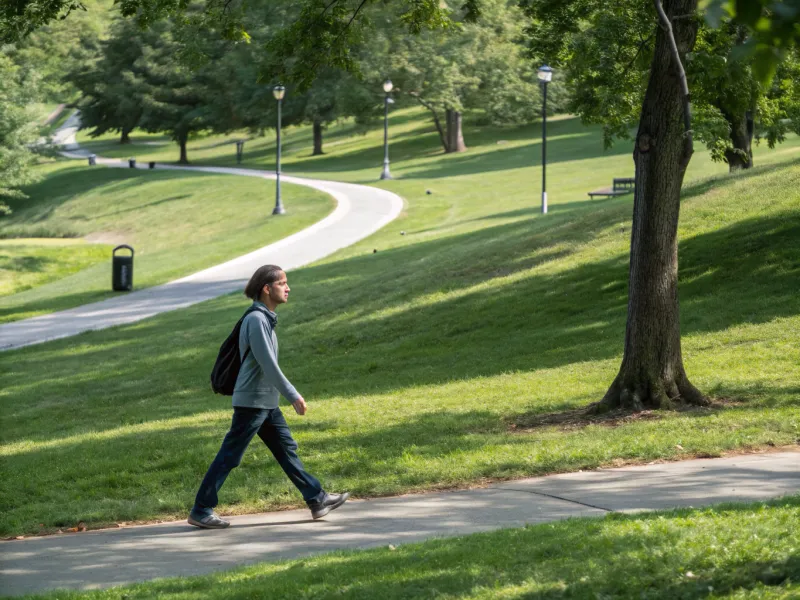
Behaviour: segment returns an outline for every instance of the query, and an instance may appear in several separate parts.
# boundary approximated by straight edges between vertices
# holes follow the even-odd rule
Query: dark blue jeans
[[[192,514],[198,518],[211,514],[218,503],[218,492],[232,469],[240,464],[245,450],[256,433],[270,450],[288,477],[301,493],[306,502],[311,503],[323,500],[325,495],[318,480],[306,471],[296,452],[298,447],[279,408],[269,409],[235,407],[230,430],[226,435],[218,453],[208,470],[197,494]]]

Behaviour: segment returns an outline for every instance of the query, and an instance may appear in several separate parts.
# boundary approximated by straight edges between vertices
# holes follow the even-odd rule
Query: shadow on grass
[[[45,270],[51,265],[57,261],[53,256],[18,256],[10,257],[6,260],[3,259],[3,250],[0,246],[0,268],[8,271],[27,272],[41,272]]]
[[[391,393],[400,389],[521,371],[530,371],[619,357],[624,333],[627,295],[627,255],[623,254],[550,272],[545,268],[556,259],[564,259],[599,232],[619,222],[630,209],[621,203],[602,210],[551,215],[553,219],[516,222],[292,272],[293,300],[282,312],[282,364],[294,384],[319,401],[332,396]],[[137,323],[14,352],[7,385],[18,385],[18,392],[33,398],[63,397],[62,405],[48,408],[53,419],[73,403],[87,408],[99,401],[98,388],[117,398],[97,424],[141,415],[144,404],[148,420],[188,414],[198,406],[209,406],[205,383],[218,347],[245,305],[238,294]],[[685,335],[723,330],[737,325],[762,323],[800,313],[796,283],[800,274],[800,214],[790,212],[748,220],[680,242],[682,330]],[[164,404],[142,396],[141,390],[159,390],[158,398],[181,393],[199,394],[198,402]],[[102,369],[86,372],[90,364],[102,364]],[[29,408],[38,414],[42,411],[34,401]],[[613,233],[628,238],[629,231]]]
[[[16,315],[27,314],[35,314],[39,313],[46,314],[52,313],[54,299],[48,298],[19,302],[19,296],[11,295],[4,297],[0,297],[0,323],[15,321],[19,319]],[[109,290],[95,290],[78,293],[62,294],[58,296],[59,306],[74,307],[96,302],[119,295],[119,292],[115,292],[110,289],[110,274],[109,277]],[[13,303],[3,307],[3,299]],[[25,290],[17,293],[22,294]]]
[[[437,178],[541,165],[538,136],[525,127],[505,131],[492,128],[465,129],[468,151],[460,154],[444,154],[438,134],[432,129],[428,126],[390,136],[390,158],[403,179],[418,179]],[[382,157],[381,145],[351,150],[340,149],[335,153],[322,156],[310,156],[304,149],[298,152],[293,149],[310,142],[309,133],[295,134],[285,146],[284,168],[288,172],[301,175],[305,172],[328,173],[375,168],[379,170]],[[632,153],[627,145],[621,142],[609,150],[604,150],[598,128],[586,128],[576,118],[557,120],[549,126],[548,151],[548,163],[552,163]],[[245,151],[245,163],[254,168],[271,168],[276,151],[273,144]],[[527,140],[532,137],[536,141],[523,145],[500,150],[496,149],[498,138],[508,141]],[[404,167],[402,162],[417,160],[424,156],[431,162],[423,167]],[[235,164],[235,154],[223,158],[221,164]],[[345,135],[330,136],[329,142]],[[632,173],[621,173],[617,176],[632,176]],[[415,121],[417,115],[408,118]]]
[[[16,228],[21,229],[33,227],[49,218],[56,209],[76,196],[87,193],[99,187],[113,200],[114,194],[118,191],[153,181],[154,176],[158,181],[182,179],[209,176],[205,173],[189,173],[177,171],[164,171],[152,172],[146,171],[72,165],[55,173],[50,174],[41,182],[28,186],[23,190],[27,198],[9,200],[9,204],[15,212],[4,220],[3,227],[11,230]]]
[[[550,272],[546,269],[552,261],[566,259],[605,229],[627,241],[630,232],[612,227],[629,219],[630,203],[618,200],[595,210],[589,207],[553,214],[550,218],[519,221],[299,270],[292,274],[295,300],[283,310],[282,360],[292,381],[319,396],[390,392],[401,388],[520,370],[525,371],[612,358],[620,354],[624,332],[627,295],[627,253]],[[790,211],[772,216],[748,219],[680,242],[680,286],[683,334],[719,331],[736,325],[761,323],[800,313],[800,296],[795,291],[800,272],[800,214]],[[123,371],[126,352],[148,355],[169,354],[170,340],[185,316],[209,326],[184,330],[182,334],[208,366],[242,305],[234,298],[225,302],[211,302],[114,330],[93,333],[91,339],[100,346],[109,340],[128,348],[120,358]],[[38,370],[39,357],[70,346],[65,340],[26,355],[19,368],[35,370],[40,395],[48,396],[50,386]],[[115,358],[102,357],[114,371]],[[94,360],[91,349],[85,359]]]

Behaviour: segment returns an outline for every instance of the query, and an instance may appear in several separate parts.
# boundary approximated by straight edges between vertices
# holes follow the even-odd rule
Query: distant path
[[[602,516],[610,512],[633,512],[679,507],[698,507],[721,502],[753,502],[800,492],[800,452],[780,452],[581,472],[500,483],[481,489],[411,495],[364,501],[352,501],[322,520],[312,521],[308,509],[231,517],[232,527],[219,531],[197,530],[184,521],[0,542],[0,588],[5,595],[19,595],[59,588],[94,589],[166,577],[199,575],[250,563],[295,558],[338,550],[382,546],[559,520],[571,517]]]
[[[48,125],[54,122],[60,115],[64,111],[66,104],[59,104],[47,117],[44,122],[45,125]]]
[[[279,265],[289,271],[319,260],[372,234],[396,218],[402,209],[404,200],[389,191],[363,185],[308,179],[282,175],[282,181],[307,186],[329,194],[337,201],[337,207],[329,216],[307,228],[268,246],[227,262],[166,284],[128,293],[73,309],[0,325],[0,350],[12,349],[70,336],[89,330],[96,330],[138,321],[158,314],[182,308],[240,290],[258,266],[270,263]],[[54,142],[66,149],[65,156],[85,159],[90,153],[80,148],[75,139],[80,119],[75,112],[54,135]],[[158,164],[156,168],[227,174],[274,179],[275,173],[258,170],[216,167],[175,166]],[[97,158],[97,164],[128,168],[127,161]],[[111,282],[109,258],[109,287]],[[147,168],[146,164],[136,168]]]

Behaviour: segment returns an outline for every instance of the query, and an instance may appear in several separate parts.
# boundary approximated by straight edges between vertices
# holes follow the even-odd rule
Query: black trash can
[[[149,164],[149,169],[155,169],[156,163],[153,161],[151,161],[147,164]]]
[[[90,154],[88,157],[88,162],[89,166],[95,166],[96,164],[96,155],[94,154]]]
[[[112,287],[114,291],[131,291],[133,280],[133,264],[134,250],[131,246],[122,244],[116,247],[112,252]],[[121,255],[117,255],[117,250],[126,249],[130,251],[130,256]]]
[[[129,161],[129,168],[136,168],[136,159],[134,158],[129,158],[128,163]]]

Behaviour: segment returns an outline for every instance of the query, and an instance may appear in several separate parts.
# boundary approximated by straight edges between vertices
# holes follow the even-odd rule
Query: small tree
[[[129,21],[120,19],[111,26],[111,36],[107,40],[84,39],[80,47],[74,51],[73,67],[66,77],[81,95],[77,105],[81,112],[81,127],[91,129],[90,136],[96,137],[110,131],[120,132],[120,144],[130,143],[130,134],[139,123],[142,115],[142,73],[138,64],[144,53],[145,35]]]
[[[27,146],[37,138],[37,128],[34,116],[27,107],[37,99],[34,81],[22,77],[19,67],[15,65],[8,56],[0,51],[0,216],[9,213],[10,209],[4,200],[25,197],[18,188],[35,180],[35,175],[31,168],[34,156]]]
[[[346,117],[355,117],[357,121],[368,120],[378,114],[380,105],[380,95],[371,91],[351,74],[339,69],[324,69],[310,87],[303,92],[298,92],[302,99],[302,115],[300,120],[312,124],[313,138],[313,148],[312,155],[323,155],[323,131],[329,124]]]
[[[386,20],[371,39],[362,55],[363,70],[376,74],[376,79],[390,75],[399,92],[410,96],[430,111],[445,152],[459,152],[466,149],[462,128],[462,113],[466,110],[482,110],[488,121],[495,124],[529,122],[537,117],[539,92],[532,63],[523,59],[523,49],[517,41],[521,33],[522,13],[504,0],[485,0],[482,16],[474,22],[461,22],[446,32],[422,31],[418,36],[409,36],[400,18]]]
[[[138,126],[148,132],[168,133],[180,148],[179,163],[188,165],[187,145],[190,134],[213,127],[208,106],[211,93],[208,86],[210,80],[207,73],[200,69],[193,71],[177,60],[180,49],[179,44],[173,39],[170,22],[159,22],[147,34],[141,57],[136,60],[133,82],[140,92],[142,114]]]

